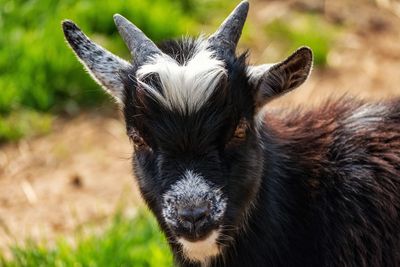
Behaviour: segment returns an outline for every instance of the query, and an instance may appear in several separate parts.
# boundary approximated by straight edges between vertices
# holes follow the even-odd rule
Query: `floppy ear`
[[[313,57],[311,49],[307,47],[301,47],[285,60],[276,64],[268,64],[257,66],[250,66],[247,70],[250,82],[254,87],[256,91],[255,97],[257,107],[261,108],[265,103],[298,87],[307,79],[310,73],[312,66]]]
[[[78,26],[71,21],[65,20],[62,24],[65,37],[71,47],[77,56],[79,60],[85,67],[94,80],[104,88],[106,92],[113,96],[117,101],[118,103],[122,104],[124,95],[123,93],[124,87],[120,77],[120,72],[129,68],[130,64],[126,61],[111,53],[92,41],[80,30]]]

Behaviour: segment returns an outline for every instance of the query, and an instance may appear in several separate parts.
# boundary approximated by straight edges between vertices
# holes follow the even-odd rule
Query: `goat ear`
[[[120,77],[120,72],[129,68],[130,64],[124,60],[106,50],[92,41],[80,30],[78,26],[71,21],[66,20],[61,23],[62,25],[65,37],[71,47],[77,56],[79,60],[85,67],[94,80],[99,84],[111,95],[116,99],[118,103],[122,104],[124,95],[124,86]]]
[[[312,66],[313,57],[311,48],[306,47],[301,47],[285,60],[276,64],[268,64],[257,66],[252,66],[248,68],[249,81],[254,87],[256,91],[256,103],[257,107],[262,107],[265,103],[298,87],[307,79],[310,73]]]

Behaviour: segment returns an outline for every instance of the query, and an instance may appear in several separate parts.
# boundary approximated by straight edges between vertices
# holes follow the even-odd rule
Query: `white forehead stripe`
[[[177,109],[184,112],[193,112],[198,110],[209,98],[217,86],[222,76],[227,75],[226,70],[224,66],[224,62],[215,58],[214,53],[208,49],[206,41],[199,41],[196,51],[192,57],[182,65],[170,57],[163,55],[158,55],[152,59],[150,63],[141,66],[137,72],[137,78],[145,90],[161,103],[170,109]],[[142,79],[151,74],[158,74],[161,82],[162,90],[162,94],[158,90],[144,83]]]
[[[205,263],[212,257],[218,255],[220,251],[217,243],[217,239],[220,233],[215,229],[206,239],[194,242],[191,242],[183,238],[179,238],[178,241],[182,246],[185,257],[192,261],[197,261]]]

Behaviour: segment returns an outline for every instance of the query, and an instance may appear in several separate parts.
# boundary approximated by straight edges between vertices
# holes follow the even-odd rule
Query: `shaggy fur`
[[[135,105],[126,105],[125,114],[128,127],[140,124],[146,137],[145,129],[157,127],[157,133],[149,133],[149,147],[159,147],[161,155],[156,160],[153,152],[146,152],[146,147],[136,152],[135,169],[143,195],[157,217],[171,244],[178,266],[200,266],[200,263],[191,262],[182,254],[180,245],[174,242],[175,234],[165,222],[157,198],[175,179],[173,174],[164,178],[155,170],[163,160],[169,161],[171,156],[180,163],[189,157],[195,162],[197,154],[210,165],[194,167],[210,180],[224,178],[217,183],[227,197],[228,205],[221,228],[220,243],[221,254],[202,263],[208,266],[398,266],[400,262],[400,100],[372,104],[368,104],[345,98],[329,102],[311,111],[296,110],[292,112],[267,112],[262,123],[258,126],[253,120],[257,109],[253,101],[257,96],[251,95],[252,90],[245,75],[246,65],[243,56],[227,62],[229,79],[210,103],[196,114],[178,118],[167,110],[155,112],[160,108],[155,103],[141,104],[145,107],[143,113],[133,109],[145,97],[134,93],[130,98]],[[240,118],[246,118],[249,122],[245,140],[236,140],[232,135]],[[189,135],[184,134],[189,129],[193,130]],[[224,99],[231,103],[223,106]],[[169,122],[161,126],[160,121]],[[127,89],[128,96],[133,92]],[[182,53],[186,51],[174,49]],[[126,88],[134,88],[128,84]]]
[[[344,98],[326,103],[310,111],[298,110],[279,112],[268,109],[259,123],[260,109],[269,101],[297,87],[307,79],[312,63],[312,54],[309,48],[301,48],[281,63],[259,67],[248,66],[245,54],[237,56],[229,53],[215,53],[204,48],[207,44],[205,39],[188,39],[167,42],[160,46],[170,61],[166,62],[156,57],[146,62],[147,66],[129,66],[113,57],[109,60],[92,60],[91,53],[104,55],[104,51],[94,44],[67,21],[64,29],[67,39],[78,56],[98,80],[100,74],[106,77],[99,81],[106,87],[108,81],[113,81],[108,91],[121,101],[128,134],[134,146],[133,167],[142,196],[157,219],[168,240],[177,266],[379,266],[400,266],[400,99],[371,104]],[[200,55],[200,62],[213,63],[206,66],[191,66],[190,61]],[[119,86],[115,92],[114,81]]]

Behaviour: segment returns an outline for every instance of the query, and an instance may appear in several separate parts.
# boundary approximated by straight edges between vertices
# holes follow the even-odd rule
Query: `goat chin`
[[[187,240],[183,238],[179,238],[178,241],[182,246],[183,252],[186,258],[190,261],[205,263],[212,257],[217,256],[220,252],[219,247],[217,241],[219,234],[219,230],[213,230],[209,236],[203,240],[192,242]]]

